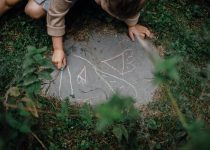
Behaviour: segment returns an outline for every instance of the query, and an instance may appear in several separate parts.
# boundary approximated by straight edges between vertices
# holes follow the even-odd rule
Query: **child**
[[[52,0],[49,6],[49,8],[47,16],[47,26],[48,34],[53,37],[52,38],[54,52],[53,55],[52,60],[55,65],[58,69],[60,69],[66,65],[66,61],[63,44],[63,36],[65,33],[65,16],[71,7],[76,1],[77,0]],[[114,17],[125,22],[128,26],[128,32],[130,37],[134,42],[135,36],[150,37],[152,36],[149,30],[145,27],[138,25],[137,24],[139,17],[139,12],[144,2],[144,0],[95,0],[98,5],[109,14]]]
[[[29,1],[26,6],[25,9],[25,13],[30,16],[30,17],[34,19],[38,19],[43,17],[46,16],[46,13],[48,9],[49,4],[48,6],[50,0],[29,0]],[[21,1],[22,0],[0,0],[0,17],[7,11]]]
[[[48,33],[52,38],[54,53],[53,51],[52,61],[58,69],[60,69],[66,66],[66,61],[63,44],[63,36],[65,33],[65,16],[67,13],[77,0],[30,0],[25,9],[26,14],[27,14],[33,18],[37,19],[41,17],[45,16],[47,10],[47,29]],[[144,38],[152,36],[151,32],[145,27],[137,24],[139,17],[139,12],[143,5],[145,0],[95,0],[96,3],[105,11],[112,16],[116,18],[125,22],[128,26],[128,34],[133,42],[136,36],[140,36]],[[0,16],[7,10],[16,4],[19,0],[0,0]]]

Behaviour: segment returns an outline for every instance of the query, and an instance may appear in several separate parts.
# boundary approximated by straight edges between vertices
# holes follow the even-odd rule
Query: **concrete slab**
[[[88,102],[92,104],[97,104],[104,101],[115,92],[125,95],[134,97],[139,104],[145,104],[152,100],[153,94],[157,88],[152,83],[153,74],[152,74],[153,66],[140,44],[136,42],[131,42],[127,35],[118,33],[104,34],[98,31],[92,31],[89,35],[90,37],[88,41],[78,41],[73,38],[69,38],[65,40],[65,48],[68,60],[68,66],[62,71],[55,70],[52,75],[55,80],[50,86],[47,94],[53,96],[63,99],[68,97],[72,101],[80,103],[83,102]]]

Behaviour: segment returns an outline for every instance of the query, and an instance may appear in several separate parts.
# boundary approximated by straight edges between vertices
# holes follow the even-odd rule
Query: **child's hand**
[[[153,36],[153,35],[149,30],[149,29],[141,25],[134,25],[136,26],[128,27],[128,31],[129,37],[130,37],[132,41],[134,41],[136,36],[139,36],[143,38],[147,38],[145,37],[152,38]]]
[[[52,58],[52,61],[57,68],[57,69],[61,69],[65,67],[66,65],[66,59],[65,54],[63,50],[54,50]]]

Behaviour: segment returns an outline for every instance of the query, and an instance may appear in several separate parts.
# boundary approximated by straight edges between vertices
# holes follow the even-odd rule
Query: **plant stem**
[[[168,95],[173,107],[174,107],[175,110],[179,119],[182,124],[184,128],[188,128],[188,124],[185,117],[184,116],[179,107],[176,100],[171,92],[169,87],[167,86],[166,85],[167,89],[166,87],[167,93]]]
[[[32,136],[39,142],[44,150],[47,150],[47,148],[44,144],[38,137],[35,133],[31,132]]]

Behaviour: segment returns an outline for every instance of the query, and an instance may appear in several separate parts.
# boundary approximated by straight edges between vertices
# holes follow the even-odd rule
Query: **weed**
[[[51,98],[46,98],[39,95],[42,81],[49,78],[50,68],[45,61],[46,59],[42,53],[47,49],[36,49],[36,47],[50,46],[49,39],[44,33],[47,31],[41,27],[46,25],[43,21],[35,22],[28,18],[19,11],[13,10],[14,12],[2,18],[0,31],[1,35],[0,40],[0,66],[1,77],[0,94],[2,98],[6,93],[7,101],[6,109],[2,102],[0,108],[0,125],[1,129],[0,148],[4,148],[5,145],[9,145],[8,149],[20,148],[31,149],[42,149],[47,147],[49,149],[132,149],[176,149],[180,147],[184,149],[209,149],[209,110],[209,72],[207,72],[209,56],[210,52],[209,47],[210,32],[209,8],[205,1],[197,2],[185,0],[173,0],[169,2],[168,0],[151,0],[141,12],[141,22],[152,28],[156,35],[155,44],[164,46],[164,52],[165,59],[159,59],[155,64],[156,83],[163,84],[161,100],[155,101],[151,103],[146,107],[149,112],[146,116],[144,111],[138,112],[133,106],[133,99],[115,95],[106,103],[94,109],[87,104],[81,108],[65,102],[60,103],[57,99]],[[113,23],[112,18],[106,17],[104,22],[109,22]],[[97,13],[97,18],[104,18],[105,14]],[[35,47],[31,47],[26,51],[27,45],[35,45]],[[18,12],[17,17],[12,17],[14,13]],[[21,67],[23,60],[25,65]],[[173,58],[177,55],[179,59]],[[26,57],[21,57],[26,53]],[[44,64],[44,68],[39,67]]]

